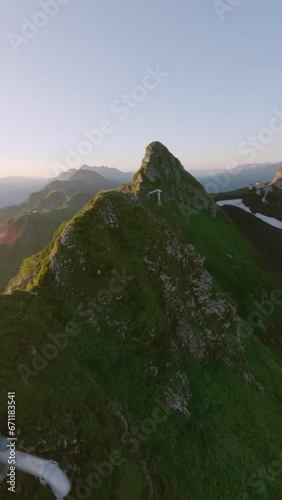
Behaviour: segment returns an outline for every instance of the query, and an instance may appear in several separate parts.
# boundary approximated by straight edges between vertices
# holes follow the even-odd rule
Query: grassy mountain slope
[[[70,500],[76,497],[77,478],[87,481],[93,459],[99,464],[111,450],[120,450],[126,461],[97,488],[91,490],[88,498],[124,500],[128,498],[168,500],[278,498],[282,488],[281,475],[266,483],[261,480],[260,471],[278,458],[282,448],[281,427],[282,394],[281,322],[282,308],[278,298],[272,309],[271,318],[262,317],[258,327],[252,328],[249,317],[255,310],[254,299],[269,298],[276,285],[275,280],[261,265],[260,256],[222,210],[209,212],[204,204],[195,209],[198,185],[179,186],[177,179],[181,170],[173,158],[165,155],[163,172],[159,170],[158,187],[163,190],[163,205],[158,207],[154,198],[147,198],[134,182],[124,190],[100,193],[63,228],[51,244],[29,264],[33,267],[32,277],[24,283],[24,271],[21,278],[26,291],[0,297],[1,326],[5,348],[1,360],[3,375],[9,372],[12,363],[33,363],[34,347],[40,352],[49,341],[48,332],[63,332],[70,329],[74,334],[65,349],[25,386],[14,372],[20,409],[18,419],[24,445],[31,441],[34,451],[50,457],[47,442],[56,443],[56,459],[65,467],[75,464],[80,469],[67,469],[74,485]],[[31,437],[30,407],[24,403],[36,394],[43,406],[48,404],[48,430],[44,411],[36,416],[36,423],[48,437],[45,449]],[[69,429],[63,418],[56,424],[54,415],[60,415],[61,399],[77,420]],[[84,438],[74,458],[70,444],[78,427]],[[34,483],[22,477],[22,498],[29,498]],[[168,181],[169,169],[166,162],[175,165],[174,188]],[[59,447],[63,427],[68,436],[66,448]],[[164,408],[161,419],[153,418],[161,401]],[[177,198],[178,192],[189,192],[187,203]],[[40,499],[53,498],[43,488]]]
[[[146,489],[142,482],[142,470],[137,460],[128,453],[128,448],[120,443],[121,425],[110,410],[113,400],[95,380],[91,371],[77,362],[65,349],[42,370],[42,362],[37,365],[42,371],[34,371],[35,375],[27,379],[28,385],[24,383],[17,370],[25,364],[33,369],[30,364],[35,350],[39,353],[46,347],[46,342],[53,343],[47,335],[60,333],[62,325],[53,318],[48,304],[32,294],[17,293],[12,296],[0,296],[1,322],[1,402],[7,399],[7,381],[10,389],[15,390],[17,398],[17,426],[18,438],[17,449],[57,461],[70,477],[78,477],[93,472],[92,461],[102,462],[107,461],[114,450],[120,451],[123,462],[122,477],[117,481],[117,471],[102,484],[106,497],[110,498],[111,490],[115,490],[117,500],[123,499],[123,490],[129,481],[138,494],[146,498]],[[43,487],[36,478],[17,472],[17,498],[50,500],[54,498],[49,487]],[[7,435],[7,419],[5,407],[1,405],[0,422],[0,433]],[[4,482],[0,487],[0,496],[4,499],[12,498],[7,492],[7,486]]]
[[[64,181],[60,180],[56,180],[51,182],[40,191],[30,194],[23,204],[6,207],[0,209],[0,222],[7,222],[18,215],[27,214],[34,211],[45,213],[62,208],[68,201],[70,199],[78,194],[86,194],[92,196],[103,189],[111,189],[118,185],[116,183],[105,178],[95,172],[91,172],[80,170],[74,172],[69,179]]]
[[[60,225],[73,217],[89,200],[94,195],[102,189],[107,189],[115,187],[115,185],[94,172],[79,171],[68,181],[57,181],[53,182],[42,191],[31,195],[25,203],[17,208],[18,212],[9,222],[0,224],[0,237],[2,233],[0,249],[0,292],[4,291],[9,281],[17,272],[24,259],[29,256],[40,251],[52,240],[54,233]]]
[[[264,191],[258,194],[255,189],[251,190],[247,187],[237,190],[229,191],[226,193],[218,193],[215,197],[215,201],[236,199],[240,198],[246,206],[250,208],[253,213],[260,213],[269,217],[272,217],[282,221],[282,168],[280,168],[272,181],[267,183],[267,186],[271,187],[272,191],[267,194],[266,199],[264,199]],[[256,180],[254,177],[253,182]]]
[[[262,256],[263,260],[264,266],[268,268],[280,284],[282,283],[281,256],[282,231],[260,220],[256,217],[233,206],[227,205],[222,208],[237,226],[240,232],[245,234],[253,246],[255,246]],[[250,190],[246,188],[230,192],[217,194],[214,199],[217,201],[224,200],[241,199],[246,206],[249,207],[253,214],[259,213],[272,218],[282,221],[282,192],[280,184],[281,180],[281,169],[279,169],[273,181],[267,184],[272,187],[272,191],[268,193],[264,202],[263,200],[264,192],[257,194],[255,190]]]
[[[264,266],[269,269],[269,270],[279,283],[280,288],[282,284],[281,253],[282,243],[282,232],[280,229],[273,227],[254,216],[234,206],[224,206],[224,210],[235,224],[236,224],[240,232],[245,234],[246,238],[248,238],[252,245],[258,249],[263,259]]]

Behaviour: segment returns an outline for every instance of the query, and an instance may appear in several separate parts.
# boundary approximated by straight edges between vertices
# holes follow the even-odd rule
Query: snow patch
[[[237,207],[253,215],[257,218],[274,227],[280,229],[282,229],[282,221],[280,221],[274,218],[266,216],[262,214],[258,213],[252,213],[249,207],[248,207],[244,204],[242,199],[235,199],[231,200],[222,200],[217,202],[217,205],[221,207],[227,205],[229,205]]]

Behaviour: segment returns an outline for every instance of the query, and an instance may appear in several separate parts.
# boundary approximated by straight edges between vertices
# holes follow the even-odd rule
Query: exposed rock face
[[[274,185],[279,188],[282,189],[282,166],[277,172],[275,177],[271,184]]]
[[[186,171],[178,159],[171,154],[168,149],[159,142],[153,142],[148,146],[140,169],[135,175],[131,184],[125,186],[120,190],[139,196],[146,195],[155,189],[162,189],[162,201],[167,203],[172,201],[181,202],[197,209],[206,211],[214,215],[216,212],[216,206],[212,198],[195,178]]]
[[[88,327],[87,342],[96,342],[98,335],[104,350],[108,342],[109,332],[114,332],[117,352],[129,352],[133,360],[139,356],[138,351],[142,349],[142,370],[147,373],[148,380],[160,388],[162,397],[170,411],[190,419],[190,403],[194,398],[188,374],[182,366],[186,358],[202,364],[212,358],[221,359],[225,364],[233,366],[234,362],[244,354],[241,335],[242,322],[238,316],[236,305],[217,285],[204,267],[204,259],[193,246],[180,241],[173,230],[162,220],[142,206],[131,203],[126,195],[114,191],[98,194],[77,218],[66,226],[55,242],[49,253],[49,270],[39,287],[46,290],[52,283],[53,293],[68,298],[79,315],[87,320]],[[109,362],[110,370],[116,370],[115,355],[113,360]],[[131,429],[124,416],[125,430]]]
[[[145,156],[142,162],[141,170],[144,174],[151,182],[155,182],[163,177],[175,184],[179,184],[181,180],[180,171],[184,172],[185,171],[179,160],[172,155],[165,146],[158,142],[153,142],[147,147]]]
[[[134,266],[129,269],[129,275],[134,277],[137,268],[142,268],[141,274],[145,281],[154,285],[157,291],[151,292],[161,298],[164,308],[162,312],[166,318],[166,323],[171,329],[171,353],[178,358],[185,353],[199,361],[221,351],[223,357],[230,357],[241,352],[240,324],[235,305],[224,293],[218,290],[211,276],[204,268],[204,258],[197,253],[192,245],[185,244],[178,240],[173,231],[163,222],[140,206],[132,206],[126,197],[114,192],[98,195],[95,202],[86,209],[83,220],[89,217],[87,241],[82,245],[78,222],[71,222],[62,233],[50,256],[50,267],[57,286],[73,300],[87,301],[88,290],[93,289],[93,282],[88,279],[98,256],[101,251],[106,261],[111,261],[114,268],[113,252],[117,260],[122,259],[123,247],[125,243],[128,254],[134,257]],[[106,322],[106,328],[112,328],[114,322],[119,332],[126,323],[128,316],[127,304],[133,302],[126,288],[120,295],[121,303],[116,293],[108,308],[104,306],[104,319],[96,317],[94,322]],[[154,341],[161,334],[155,329],[154,320],[152,316],[150,341]],[[130,278],[130,291],[141,288],[146,285]],[[149,307],[146,297],[143,297],[145,310]],[[103,234],[103,238],[97,240],[96,234]],[[91,245],[91,233],[95,236]],[[159,368],[157,360],[153,365]],[[136,250],[136,241],[140,242]],[[103,261],[101,267],[104,276]],[[133,239],[129,234],[135,234]],[[127,331],[131,330],[127,324]]]

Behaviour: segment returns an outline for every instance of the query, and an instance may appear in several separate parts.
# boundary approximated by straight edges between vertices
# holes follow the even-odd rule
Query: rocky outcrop
[[[142,196],[146,195],[151,191],[159,188],[162,192],[162,202],[166,203],[175,201],[185,204],[194,208],[208,212],[214,216],[217,209],[213,199],[196,179],[186,171],[180,161],[170,153],[168,149],[159,142],[152,142],[146,149],[145,157],[139,170],[135,175],[131,183],[121,188],[120,191],[133,194],[142,202]]]
[[[277,172],[275,177],[271,184],[271,185],[275,185],[275,187],[277,187],[281,189],[282,189],[282,166]]]

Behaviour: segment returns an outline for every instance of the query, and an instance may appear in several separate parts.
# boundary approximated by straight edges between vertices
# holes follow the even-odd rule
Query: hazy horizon
[[[227,166],[251,163],[279,162],[281,157],[282,111],[280,84],[281,69],[277,62],[276,49],[281,43],[280,19],[282,5],[276,0],[271,9],[261,0],[242,1],[237,7],[229,7],[221,13],[212,1],[188,3],[182,0],[166,5],[160,0],[137,2],[126,0],[95,5],[89,0],[56,0],[51,2],[54,10],[50,9],[48,0],[29,0],[23,3],[10,2],[3,5],[0,23],[2,38],[1,70],[5,78],[0,81],[1,110],[0,177],[17,176],[55,177],[62,171],[85,164],[110,166],[125,171],[135,171],[139,168],[146,146],[154,140],[160,140],[179,159],[188,171],[223,169]]]
[[[209,173],[219,173],[225,170],[228,172],[224,167],[219,167],[207,169],[205,168],[192,169],[187,169],[184,164],[184,168],[189,172],[191,172],[195,175],[200,174],[204,177],[209,175]],[[33,178],[44,179],[48,180],[54,178],[52,177],[41,176],[34,174],[36,175],[3,175],[2,176],[0,172],[0,179],[11,178]],[[125,170],[115,167],[107,165],[86,165],[89,167],[104,167],[112,169],[117,169],[123,172],[130,172],[134,173],[137,172],[141,165],[135,168]],[[272,165],[277,163],[278,165],[280,162],[282,167],[282,161],[275,161],[271,162],[258,163],[248,164],[238,164],[237,167],[246,167],[263,166],[267,164]],[[83,165],[76,170],[82,169]],[[67,170],[71,170],[71,166],[70,168]]]

